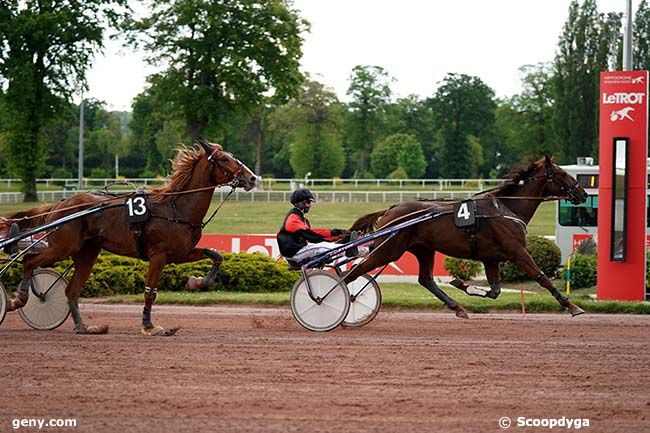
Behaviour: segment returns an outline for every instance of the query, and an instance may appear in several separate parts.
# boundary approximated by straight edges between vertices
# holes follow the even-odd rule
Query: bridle
[[[545,171],[543,175],[535,176],[530,177],[523,180],[524,183],[526,183],[538,180],[543,179],[549,184],[553,183],[557,183],[559,187],[566,195],[569,200],[574,203],[580,203],[578,192],[580,185],[577,179],[573,184],[568,184],[560,181],[557,176],[557,171],[553,170],[551,165],[545,164]]]
[[[229,186],[233,189],[239,187],[243,183],[243,179],[242,175],[244,164],[238,159],[228,152],[226,152],[221,149],[217,147],[211,153],[208,157],[208,161],[214,166],[218,166],[226,177],[230,174],[226,168],[218,162],[217,157],[220,152],[226,153],[228,155],[236,161],[238,165],[237,169],[232,175],[232,179],[228,182],[217,186]]]

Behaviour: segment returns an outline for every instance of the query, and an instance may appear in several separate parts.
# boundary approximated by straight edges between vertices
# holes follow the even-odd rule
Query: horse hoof
[[[573,318],[574,317],[585,313],[585,311],[581,308],[574,305],[573,308],[570,309],[570,312]]]
[[[474,286],[467,286],[466,291],[467,295],[474,296],[485,297],[489,295],[489,292],[478,287]]]
[[[19,297],[14,298],[16,299],[11,300],[7,300],[7,312],[15,311],[16,310],[21,308],[26,304],[27,300],[28,299],[23,299]]]
[[[204,278],[191,276],[192,277],[189,277],[185,287],[186,290],[190,290],[191,291],[200,289],[202,287],[203,279]]]
[[[176,327],[168,329],[165,329],[159,326],[155,326],[148,328],[142,327],[141,331],[143,335],[150,336],[172,336],[176,334],[180,327]]]
[[[491,290],[486,293],[486,296],[491,299],[496,299],[498,298],[500,294],[500,290],[498,291]]]
[[[455,313],[456,317],[464,319],[469,319],[469,317],[466,310],[463,307],[459,306],[455,309]]]
[[[159,335],[166,336],[171,336],[175,335],[178,330],[180,330],[180,327],[175,327],[163,331],[163,333]]]
[[[90,335],[107,334],[109,329],[109,325],[95,326],[84,326],[80,328],[75,329],[77,334]]]

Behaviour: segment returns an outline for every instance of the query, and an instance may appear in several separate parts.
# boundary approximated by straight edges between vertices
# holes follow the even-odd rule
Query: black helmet
[[[291,194],[290,199],[291,204],[295,205],[303,201],[308,200],[315,201],[313,194],[307,189],[302,188],[296,190]]]

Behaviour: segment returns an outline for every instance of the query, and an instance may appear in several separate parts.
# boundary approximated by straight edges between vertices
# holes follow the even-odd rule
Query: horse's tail
[[[18,224],[21,229],[32,228],[37,227],[43,224],[50,211],[54,208],[55,204],[44,204],[25,211],[16,212],[3,217],[10,221]]]
[[[351,231],[359,231],[363,234],[367,234],[375,231],[379,219],[389,210],[387,209],[375,212],[363,216],[357,219],[349,229]]]

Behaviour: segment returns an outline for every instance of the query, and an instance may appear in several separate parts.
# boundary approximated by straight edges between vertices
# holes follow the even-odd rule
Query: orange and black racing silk
[[[339,238],[332,235],[331,230],[327,229],[312,228],[309,221],[301,210],[294,208],[288,212],[280,229],[277,235],[277,240],[280,251],[283,256],[289,258],[293,257],[297,252],[309,243],[317,243],[327,241],[335,241]]]

